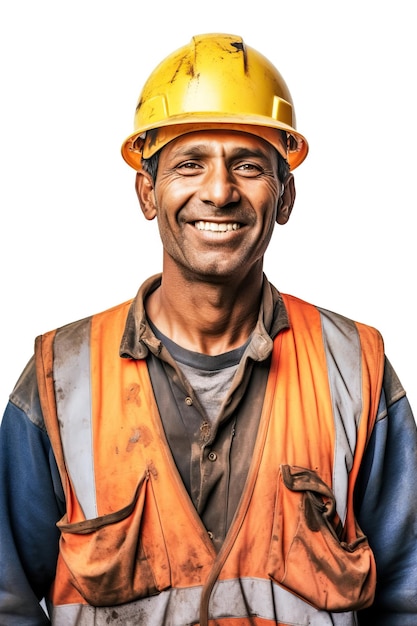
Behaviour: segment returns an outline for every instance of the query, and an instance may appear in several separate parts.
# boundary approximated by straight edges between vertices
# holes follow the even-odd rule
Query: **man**
[[[136,191],[145,218],[157,219],[163,247],[163,273],[146,281],[133,301],[38,337],[35,352],[10,397],[1,428],[1,524],[0,625],[56,625],[140,624],[145,625],[341,625],[368,624],[404,626],[417,624],[416,427],[405,393],[385,355],[378,331],[278,292],[263,274],[263,259],[276,223],[283,226],[290,217],[295,198],[293,171],[305,158],[309,147],[296,128],[291,96],[280,74],[268,60],[234,35],[201,35],[163,61],[152,73],[140,95],[133,132],[122,145],[122,156],[136,171]],[[38,604],[45,597],[49,619]]]

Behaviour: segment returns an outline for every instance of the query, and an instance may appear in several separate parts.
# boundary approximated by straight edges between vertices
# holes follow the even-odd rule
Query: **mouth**
[[[220,233],[227,232],[236,231],[241,228],[241,224],[237,222],[232,222],[222,223],[199,220],[194,222],[194,225],[197,230],[201,231],[220,232]]]

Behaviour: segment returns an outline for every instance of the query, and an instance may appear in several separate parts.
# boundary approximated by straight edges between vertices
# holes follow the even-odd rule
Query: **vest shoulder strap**
[[[56,329],[43,335],[38,336],[35,341],[35,358],[36,372],[40,403],[45,425],[54,453],[63,486],[65,491],[68,480],[59,428],[53,374],[53,344],[56,333]]]

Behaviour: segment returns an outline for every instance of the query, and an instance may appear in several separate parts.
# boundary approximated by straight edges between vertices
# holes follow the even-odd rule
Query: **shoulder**
[[[51,344],[58,336],[62,346],[66,345],[73,353],[77,348],[84,339],[89,336],[91,327],[93,324],[97,327],[102,327],[111,326],[113,322],[118,319],[125,320],[131,307],[133,300],[129,300],[107,309],[61,326],[55,329],[46,332],[36,338],[36,343],[41,342],[45,344],[49,341]]]
[[[24,412],[32,423],[41,428],[45,429],[44,421],[40,404],[36,370],[35,356],[33,355],[24,369],[15,386],[9,398],[11,403]],[[70,346],[73,351],[76,350],[83,338],[89,333],[89,329],[93,320],[97,320],[97,322],[107,324],[113,317],[122,316],[126,316],[133,300],[129,300],[105,310],[87,317],[80,319],[46,332],[39,336],[37,340],[42,339],[48,339],[52,340],[58,334],[65,339],[67,346]]]
[[[21,409],[32,423],[43,430],[45,430],[45,425],[40,404],[36,374],[35,359],[32,357],[23,371],[12,392],[9,399],[12,404]]]
[[[329,332],[337,330],[346,334],[348,339],[351,334],[366,333],[382,343],[382,336],[378,329],[372,326],[348,317],[342,314],[311,303],[289,294],[281,294],[283,300],[289,316],[290,320],[296,318],[297,314],[307,318],[315,316],[320,319],[323,329]]]

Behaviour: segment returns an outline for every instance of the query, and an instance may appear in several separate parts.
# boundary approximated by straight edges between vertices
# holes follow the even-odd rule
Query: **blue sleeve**
[[[417,626],[417,435],[416,424],[408,401],[388,363],[389,372],[386,377],[386,387],[382,394],[379,414],[364,460],[357,492],[357,515],[359,524],[367,536],[375,557],[377,569],[377,584],[375,600],[371,608],[359,614],[359,624],[385,626]]]
[[[54,578],[58,551],[59,532],[55,524],[62,516],[64,508],[62,489],[57,468],[45,430],[31,420],[23,409],[9,401],[0,428],[0,624],[10,626],[42,626],[50,623],[39,602],[47,593]]]

